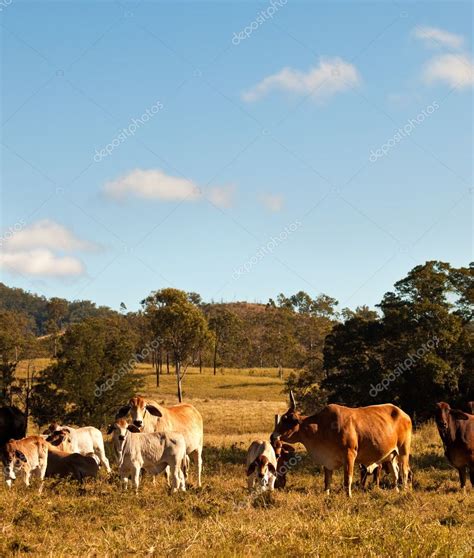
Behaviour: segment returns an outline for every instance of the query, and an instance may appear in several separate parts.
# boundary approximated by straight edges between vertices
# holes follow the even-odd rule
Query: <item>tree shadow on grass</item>
[[[452,468],[446,458],[435,453],[426,453],[419,455],[413,455],[412,460],[413,468],[420,470],[433,468],[445,470]]]
[[[232,389],[236,388],[257,387],[266,387],[278,385],[277,383],[273,381],[268,381],[270,382],[245,382],[233,384],[228,384],[222,385],[217,388],[221,389]]]

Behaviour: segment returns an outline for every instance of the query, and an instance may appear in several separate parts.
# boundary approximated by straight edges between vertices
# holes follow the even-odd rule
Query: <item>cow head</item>
[[[271,441],[273,445],[280,438],[285,441],[291,442],[293,437],[296,435],[299,430],[302,420],[300,413],[296,411],[296,402],[292,391],[290,391],[290,406],[284,415],[283,414],[271,435]]]
[[[114,449],[119,460],[126,440],[130,432],[138,433],[141,430],[133,424],[128,424],[126,420],[122,418],[123,419],[118,419],[112,424],[108,426],[107,433],[108,435],[112,435],[112,441]]]
[[[450,405],[444,402],[440,402],[436,404],[435,416],[435,420],[439,431],[442,436],[448,433],[449,427],[450,412],[451,410]]]
[[[269,462],[268,458],[264,455],[260,455],[251,463],[247,469],[247,477],[255,473],[256,473],[257,478],[259,486],[264,490],[267,486],[269,482],[270,475],[276,476],[276,470],[273,464]]]
[[[162,415],[161,411],[154,405],[146,401],[147,400],[140,396],[135,396],[130,399],[127,405],[124,406],[117,412],[116,419],[123,418],[129,413],[130,413],[135,426],[142,429],[144,424],[144,419],[147,412],[156,417],[161,417]]]
[[[50,433],[46,439],[46,441],[53,445],[57,447],[61,447],[61,449],[67,451],[71,451],[72,446],[71,445],[71,432],[69,428],[63,427]]]
[[[16,479],[16,472],[21,469],[26,462],[27,464],[27,459],[23,452],[17,447],[15,440],[10,440],[1,448],[1,459],[3,467],[4,475],[6,482],[10,488],[12,481]]]

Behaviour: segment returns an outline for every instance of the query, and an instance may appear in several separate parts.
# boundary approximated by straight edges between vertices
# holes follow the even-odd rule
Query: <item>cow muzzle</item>
[[[136,427],[141,428],[143,423],[143,421],[139,420],[134,420],[133,423]]]

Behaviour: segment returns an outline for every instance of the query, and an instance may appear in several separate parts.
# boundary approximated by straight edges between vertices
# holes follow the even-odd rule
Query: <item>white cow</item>
[[[141,432],[178,432],[183,435],[186,443],[186,451],[196,466],[197,472],[197,485],[201,486],[202,455],[203,441],[203,423],[202,416],[195,407],[189,404],[179,404],[168,407],[160,405],[155,401],[138,395],[131,398],[126,405],[119,409],[115,418],[120,419],[130,414],[134,425],[139,428]]]
[[[269,442],[257,440],[252,442],[247,452],[247,475],[248,489],[252,490],[257,480],[258,486],[263,491],[268,488],[271,492],[274,488],[277,472],[277,462],[274,449]]]
[[[186,447],[183,435],[179,433],[142,433],[133,425],[128,425],[124,419],[119,419],[109,427],[108,433],[112,433],[112,442],[119,461],[119,473],[125,489],[128,487],[128,480],[131,476],[133,486],[138,493],[141,469],[152,475],[157,475],[169,467],[171,475],[171,487],[173,492],[180,490],[185,491]]]
[[[101,431],[94,427],[89,426],[78,428],[74,428],[67,426],[61,426],[53,422],[45,433],[49,434],[46,440],[54,445],[58,445],[63,444],[63,448],[73,453],[78,453],[85,455],[92,453],[96,455],[109,473],[111,472],[110,464],[105,454],[104,443],[103,437]]]
[[[12,485],[12,481],[16,479],[18,474],[22,475],[26,486],[30,486],[30,479],[32,475],[37,476],[40,480],[40,486],[39,491],[41,494],[48,461],[48,446],[44,439],[39,436],[30,436],[19,440],[11,440],[0,448],[0,457],[3,467],[5,480],[9,489]]]

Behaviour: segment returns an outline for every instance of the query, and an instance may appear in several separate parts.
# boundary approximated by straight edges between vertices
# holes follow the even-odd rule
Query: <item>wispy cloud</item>
[[[464,45],[464,37],[439,28],[427,26],[418,26],[411,32],[416,38],[422,40],[428,47],[446,47],[458,50],[462,49]]]
[[[213,187],[208,190],[206,197],[215,205],[221,208],[229,208],[233,206],[234,202],[235,191],[235,187],[231,185],[227,186],[219,187]]]
[[[184,200],[191,201],[198,199],[201,195],[201,191],[196,184],[189,180],[169,175],[158,169],[145,170],[137,169],[124,176],[112,181],[106,183],[104,189],[105,193],[109,196],[116,199],[122,199],[130,195],[140,198],[167,201],[180,201]]]
[[[0,255],[0,268],[10,272],[26,275],[56,277],[77,276],[85,273],[85,265],[76,257],[66,252],[89,251],[99,248],[96,244],[80,239],[71,230],[56,222],[47,219],[36,222],[17,230],[5,237],[2,243]]]
[[[358,70],[355,66],[338,57],[333,58],[321,58],[318,65],[311,68],[306,72],[287,67],[276,73],[266,77],[254,86],[242,94],[243,101],[253,102],[258,100],[275,90],[285,91],[301,95],[310,95],[316,100],[323,100],[360,84],[361,80]]]
[[[461,89],[471,87],[474,83],[474,66],[473,61],[468,55],[462,54],[443,54],[435,57],[428,61],[423,70],[422,75],[423,79],[426,83],[443,82],[452,87],[457,87]]]
[[[39,248],[45,248],[66,251],[78,251],[92,250],[98,247],[95,244],[78,238],[73,232],[62,225],[53,221],[45,219],[34,223],[16,232],[7,239],[3,244],[6,250],[11,251]]]
[[[84,266],[80,260],[71,256],[59,256],[53,253],[50,249],[38,249],[14,252],[0,252],[0,267],[7,271],[24,275],[62,277],[82,275],[85,271]]]
[[[194,181],[169,175],[158,169],[135,169],[126,175],[105,184],[103,190],[108,197],[117,200],[121,200],[129,196],[143,199],[161,201],[182,201],[191,202],[201,200],[205,197],[218,206],[223,208],[232,207],[235,190],[235,186],[216,186],[206,190],[199,187]]]
[[[284,199],[282,195],[276,194],[263,194],[260,198],[262,205],[268,210],[272,212],[277,212],[281,211],[284,205]]]

